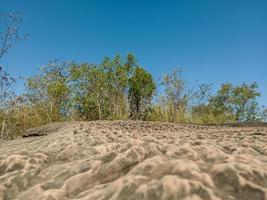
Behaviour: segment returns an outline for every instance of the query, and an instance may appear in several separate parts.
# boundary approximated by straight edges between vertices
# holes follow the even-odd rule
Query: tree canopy
[[[116,120],[118,119],[147,120],[171,122],[212,123],[225,123],[246,122],[265,121],[267,115],[265,110],[258,105],[256,98],[260,96],[257,83],[235,85],[228,83],[223,83],[216,93],[212,93],[212,84],[200,84],[196,88],[190,87],[186,81],[182,79],[181,69],[178,69],[171,73],[162,76],[161,80],[157,85],[152,75],[138,64],[137,60],[133,54],[128,54],[125,56],[117,55],[112,58],[106,56],[100,64],[96,64],[52,61],[40,69],[39,73],[25,79],[25,83],[26,91],[21,95],[13,95],[12,88],[12,84],[15,80],[9,76],[7,72],[0,68],[1,81],[1,91],[0,98],[6,100],[1,104],[0,117],[2,124],[1,138],[4,136],[12,137],[26,129],[50,123],[71,120]]]

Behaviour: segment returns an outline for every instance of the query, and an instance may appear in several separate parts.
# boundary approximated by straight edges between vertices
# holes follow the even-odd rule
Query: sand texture
[[[84,200],[160,200],[267,200],[267,127],[261,126],[232,127],[228,126],[208,126],[175,124],[132,121],[97,121],[93,122],[80,122],[58,123],[27,131],[22,138],[0,144],[0,199],[6,200],[10,199],[27,200],[57,200],[61,199]]]

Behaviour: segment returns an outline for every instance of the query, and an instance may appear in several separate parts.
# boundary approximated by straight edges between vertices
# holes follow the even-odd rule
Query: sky
[[[28,33],[29,37],[25,40],[18,42],[0,62],[1,65],[6,66],[12,75],[25,77],[37,74],[40,67],[57,58],[63,61],[70,61],[96,63],[100,63],[104,56],[113,56],[118,53],[125,55],[130,52],[135,54],[140,65],[153,74],[156,80],[163,74],[170,73],[177,67],[183,67],[183,78],[190,83],[213,83],[214,92],[223,82],[230,82],[236,84],[257,82],[262,95],[258,100],[261,105],[267,106],[267,0],[261,0],[41,0],[0,0],[0,13],[19,11],[24,20],[20,28],[21,33]],[[19,83],[16,88],[20,93],[23,89],[23,84]]]

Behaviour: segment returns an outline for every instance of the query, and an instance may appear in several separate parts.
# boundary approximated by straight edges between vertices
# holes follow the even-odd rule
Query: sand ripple
[[[215,126],[184,125],[160,123],[122,121],[110,122],[106,120],[96,122],[78,122],[55,124],[32,130],[27,131],[24,138],[0,144],[0,199],[43,200],[75,199],[84,200],[105,200],[112,199],[125,200],[144,199],[155,200],[159,199],[166,200],[178,199],[188,200],[267,200],[267,127],[237,127]]]

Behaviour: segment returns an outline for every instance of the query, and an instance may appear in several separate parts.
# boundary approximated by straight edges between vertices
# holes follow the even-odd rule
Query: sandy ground
[[[43,200],[73,199],[78,200],[106,200],[113,199],[123,200],[144,199],[155,200],[159,199],[166,200],[261,200],[267,200],[267,127],[240,127],[185,125],[161,123],[125,121],[110,122],[106,121],[99,121],[95,122],[83,122],[59,123],[27,131],[25,137],[0,144],[0,199]]]

